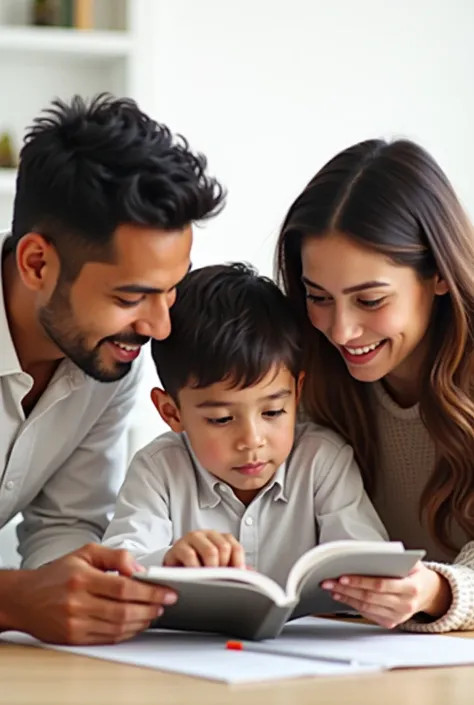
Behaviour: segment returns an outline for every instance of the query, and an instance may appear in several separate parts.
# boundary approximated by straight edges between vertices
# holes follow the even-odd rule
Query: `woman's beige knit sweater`
[[[392,540],[400,540],[409,548],[425,548],[427,565],[445,577],[450,583],[453,598],[451,606],[447,613],[438,620],[430,622],[411,620],[404,625],[407,630],[424,632],[438,632],[474,629],[474,541],[467,542],[466,536],[456,526],[453,537],[461,549],[453,564],[452,558],[435,544],[426,527],[420,524],[419,513],[420,496],[434,466],[434,446],[420,417],[418,405],[410,408],[400,408],[384,390],[381,384],[374,384],[375,407],[381,448],[380,461],[381,465],[375,492],[371,499]]]

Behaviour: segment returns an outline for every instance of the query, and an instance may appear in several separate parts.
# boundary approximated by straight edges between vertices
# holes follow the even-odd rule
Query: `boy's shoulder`
[[[183,434],[174,433],[172,430],[159,435],[138,451],[135,456],[135,459],[147,460],[153,464],[160,462],[162,460],[171,461],[175,459],[183,460],[183,456],[191,462],[191,458]]]
[[[348,445],[344,438],[338,432],[310,421],[306,421],[297,423],[295,433],[294,448],[309,446],[313,447],[325,445],[333,447],[337,451]]]
[[[296,424],[294,444],[287,463],[288,477],[295,481],[299,478],[312,476],[314,480],[323,473],[331,471],[341,464],[345,465],[353,459],[353,451],[341,435],[329,428],[321,426],[315,423],[307,421]]]

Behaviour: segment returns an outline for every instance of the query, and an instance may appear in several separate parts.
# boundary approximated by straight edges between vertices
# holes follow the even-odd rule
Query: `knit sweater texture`
[[[407,548],[422,548],[426,550],[426,565],[446,578],[451,587],[452,601],[449,609],[441,618],[431,621],[413,618],[403,625],[406,630],[421,632],[440,632],[474,629],[474,541],[469,541],[458,525],[453,527],[452,536],[460,551],[455,559],[435,543],[426,526],[420,519],[419,511],[421,494],[433,470],[435,459],[434,445],[420,416],[419,405],[408,408],[400,408],[386,392],[381,384],[373,384],[377,427],[380,440],[380,471],[376,479],[376,487],[371,499],[391,539],[402,541]]]

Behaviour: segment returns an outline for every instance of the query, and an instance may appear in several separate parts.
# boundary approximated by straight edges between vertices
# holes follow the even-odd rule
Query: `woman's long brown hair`
[[[436,454],[435,466],[420,500],[420,517],[425,519],[431,533],[440,546],[454,553],[458,549],[451,537],[451,527],[454,519],[470,538],[474,538],[474,515],[472,511],[474,492],[474,358],[473,354],[474,310],[474,231],[445,174],[429,154],[419,146],[407,140],[393,141],[369,140],[350,147],[333,158],[317,173],[291,207],[282,226],[276,253],[277,279],[302,312],[307,308],[302,280],[301,246],[303,238],[320,237],[336,230],[377,251],[386,254],[396,263],[413,268],[422,279],[438,273],[446,281],[450,293],[436,298],[429,330],[429,351],[421,384],[420,413],[434,443]],[[370,384],[359,382],[350,375],[342,357],[321,333],[312,327],[307,318],[306,375],[302,401],[303,409],[315,421],[338,431],[354,449],[369,495],[373,494],[377,478],[377,446],[375,415]]]

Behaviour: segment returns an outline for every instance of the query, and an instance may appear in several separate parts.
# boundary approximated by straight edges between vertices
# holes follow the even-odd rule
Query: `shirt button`
[[[10,491],[14,489],[14,482],[12,481],[8,481],[5,486],[6,490]]]
[[[253,518],[249,516],[245,519],[245,524],[248,526],[252,526],[253,524]]]

